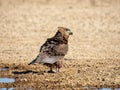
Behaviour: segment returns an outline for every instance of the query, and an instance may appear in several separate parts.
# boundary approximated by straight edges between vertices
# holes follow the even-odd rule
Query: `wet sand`
[[[119,0],[111,1],[102,0],[104,1],[102,2],[99,1],[93,2],[95,0],[85,0],[84,2],[75,0],[75,1],[70,0],[62,1],[64,0],[53,1],[55,0],[28,1],[24,0],[14,1],[9,0],[5,2],[3,1],[0,2],[0,78],[11,78],[15,79],[15,82],[7,83],[0,83],[0,88],[13,88],[16,90],[76,90],[86,90],[85,86],[86,87],[92,87],[101,88],[103,87],[115,89],[116,88],[120,88],[120,11]],[[63,65],[59,73],[46,73],[49,69],[48,67],[41,65],[37,65],[39,64],[29,66],[28,63],[35,58],[39,51],[40,47],[45,41],[47,38],[52,37],[55,33],[58,26],[64,26],[70,28],[74,35],[69,38],[69,51],[64,60]]]
[[[14,78],[16,81],[13,83],[0,83],[1,88],[4,87],[10,88],[13,87],[16,89],[19,88],[19,89],[23,88],[26,89],[30,88],[34,90],[41,90],[47,89],[51,90],[56,89],[60,90],[63,89],[76,89],[80,90],[85,88],[82,88],[86,86],[92,87],[103,88],[101,87],[118,88],[120,87],[120,81],[119,76],[120,74],[119,69],[119,65],[120,63],[115,63],[119,61],[120,60],[111,60],[111,62],[108,61],[110,60],[95,60],[97,61],[91,60],[75,60],[77,61],[71,60],[66,60],[64,61],[64,65],[61,69],[59,73],[48,73],[48,68],[44,66],[40,65],[35,65],[29,66],[25,64],[7,64],[3,65],[2,63],[1,67],[9,67],[9,70],[3,71],[1,71],[0,77]]]

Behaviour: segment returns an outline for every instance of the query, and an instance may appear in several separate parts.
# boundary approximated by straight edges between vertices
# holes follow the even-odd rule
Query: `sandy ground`
[[[6,67],[10,69],[5,71],[0,71],[0,77],[8,77],[15,78],[17,82],[11,83],[0,83],[0,88],[6,87],[10,88],[11,87],[15,88],[15,90],[30,90],[28,89],[37,90],[84,90],[84,86],[106,87],[110,87],[112,88],[116,87],[120,87],[120,8],[119,3],[120,5],[120,0],[102,0],[104,1],[88,0],[83,1],[77,0],[65,0],[67,1],[59,0],[58,1],[52,0],[38,0],[34,1],[30,0],[29,1],[25,0],[18,0],[18,2],[14,0],[6,0],[6,3],[4,0],[0,0],[0,67]],[[40,46],[44,43],[47,38],[53,36],[57,30],[57,26],[62,26],[70,28],[74,35],[69,38],[69,51],[65,58],[63,66],[60,73],[51,74],[47,72],[48,68],[44,66],[40,65],[35,65],[29,66],[27,65],[31,60],[35,58],[39,51]]]

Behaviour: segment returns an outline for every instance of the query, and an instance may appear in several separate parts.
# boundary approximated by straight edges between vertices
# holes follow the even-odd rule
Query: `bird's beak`
[[[69,35],[73,35],[73,34],[70,30],[68,31],[67,31]]]
[[[69,35],[73,35],[73,31],[72,33],[70,30]]]
[[[73,35],[73,31],[72,33],[70,29],[67,29],[67,34],[69,35]]]

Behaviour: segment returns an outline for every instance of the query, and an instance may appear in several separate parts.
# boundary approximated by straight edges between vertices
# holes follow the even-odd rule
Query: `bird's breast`
[[[58,61],[60,59],[56,57],[48,57],[44,58],[41,62],[42,63],[47,63],[52,64]]]

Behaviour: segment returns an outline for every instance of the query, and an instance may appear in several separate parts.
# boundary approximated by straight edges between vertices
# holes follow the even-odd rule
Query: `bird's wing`
[[[57,45],[53,48],[55,52],[56,56],[65,56],[67,54],[68,48],[68,44],[60,44],[58,45]]]
[[[42,64],[47,63],[48,63],[52,64],[63,58],[65,55],[66,54],[67,54],[68,49],[68,45],[66,44],[58,44],[60,45],[55,45],[47,50],[45,51],[47,52],[40,52],[40,54],[37,60],[38,63],[44,63]]]
[[[41,46],[40,52],[45,53],[50,56],[65,56],[66,52],[67,54],[68,48],[68,44],[60,44],[58,41],[52,40],[48,41],[46,41],[46,43]]]
[[[51,64],[56,62],[61,58],[65,56],[66,53],[67,55],[68,48],[68,44],[60,44],[59,41],[58,41],[54,39],[53,40],[49,39],[41,46],[39,55],[37,56],[35,60],[34,59],[32,63],[51,63]]]

